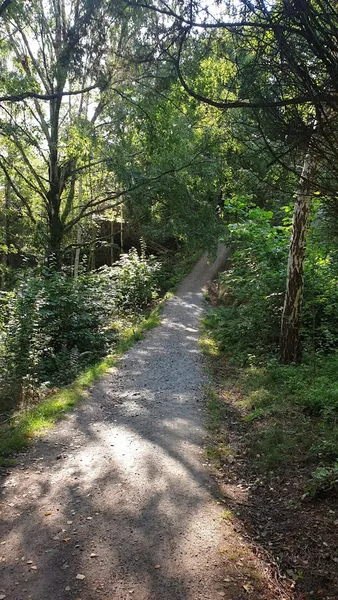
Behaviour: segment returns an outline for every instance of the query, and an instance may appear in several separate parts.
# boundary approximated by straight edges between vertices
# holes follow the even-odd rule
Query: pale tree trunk
[[[299,182],[294,209],[292,229],[288,261],[286,288],[281,324],[280,353],[281,362],[287,364],[300,362],[302,353],[300,335],[300,323],[304,284],[304,266],[306,246],[306,238],[309,225],[313,187],[317,164],[317,160],[313,151],[314,133],[305,157],[301,176]]]
[[[121,207],[120,220],[121,218],[120,227],[120,250],[121,254],[123,253],[124,239],[124,233],[123,226],[124,222],[123,215],[123,206],[121,203]]]
[[[77,231],[76,246],[74,264],[74,278],[78,278],[79,269],[80,255],[82,236],[82,229],[81,224],[82,223],[78,222],[77,227]],[[81,210],[82,206],[82,177],[80,174],[79,185],[79,211]]]
[[[3,219],[4,217],[4,248],[1,254],[2,271],[1,276],[1,289],[5,289],[6,285],[6,274],[8,263],[8,256],[9,236],[9,232],[8,211],[10,204],[10,189],[11,191],[10,185],[8,181],[6,181],[5,188],[4,199],[5,201]]]

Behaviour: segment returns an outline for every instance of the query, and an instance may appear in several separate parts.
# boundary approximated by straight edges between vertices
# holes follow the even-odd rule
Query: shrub
[[[208,313],[204,323],[218,350],[225,352],[231,361],[242,366],[245,403],[250,411],[245,421],[259,423],[257,427],[258,449],[263,461],[270,465],[289,460],[292,455],[302,459],[336,461],[338,453],[338,387],[337,380],[338,358],[338,319],[337,314],[338,292],[338,268],[336,258],[337,253],[329,239],[320,234],[318,220],[314,224],[308,241],[302,319],[302,336],[304,348],[303,365],[280,365],[277,358],[280,324],[289,240],[289,219],[247,204],[236,216],[238,222],[227,225],[226,239],[234,248],[231,269],[219,277],[219,305]],[[318,471],[318,479],[329,485],[333,471],[330,466]],[[281,224],[276,226],[277,216]]]
[[[218,335],[219,341],[225,345],[231,345],[238,354],[264,355],[273,353],[279,342],[280,325],[286,277],[286,268],[290,234],[290,207],[286,206],[274,213],[254,206],[248,197],[246,205],[241,197],[237,202],[236,222],[226,225],[225,240],[234,249],[231,268],[219,277],[220,301],[225,307],[221,318],[217,317],[219,330]],[[338,318],[337,314],[338,292],[338,282],[337,251],[322,230],[318,205],[314,207],[313,226],[308,239],[305,267],[305,286],[302,310],[301,333],[305,349],[317,352],[330,352],[338,347]],[[236,207],[236,199],[232,199],[227,213],[230,218]]]
[[[19,400],[35,399],[37,389],[43,382],[46,387],[70,383],[81,370],[105,355],[117,335],[111,324],[116,313],[139,312],[158,295],[158,276],[162,265],[152,257],[146,258],[144,251],[140,257],[134,248],[128,255],[123,256],[119,264],[111,269],[107,267],[74,279],[63,273],[46,270],[38,275],[32,273],[23,277],[14,292],[1,293],[0,340],[0,397],[5,408],[13,405]]]
[[[338,489],[338,462],[335,462],[332,466],[328,467],[318,467],[313,473],[310,481],[306,489],[306,494],[313,497],[322,493],[330,492]]]
[[[1,370],[0,393],[10,404],[17,397],[27,395],[29,389],[33,389],[40,383],[48,380],[48,384],[57,385],[70,382],[81,368],[101,356],[105,351],[110,337],[105,328],[113,306],[114,289],[106,274],[96,274],[84,275],[74,280],[62,273],[45,272],[42,276],[31,275],[24,278],[15,291],[3,296],[3,315],[0,327],[0,364]]]
[[[136,249],[131,249],[128,255],[122,255],[118,264],[113,270],[113,277],[115,284],[116,293],[115,302],[118,309],[125,311],[138,312],[148,305],[158,297],[159,287],[159,275],[161,268],[161,264],[152,256],[146,257],[143,249],[140,257]]]
[[[273,223],[273,213],[250,204],[238,217],[238,222],[229,224],[226,228],[225,242],[234,248],[231,268],[219,277],[220,300],[223,305],[217,316],[212,314],[210,318],[217,322],[218,331],[217,335],[219,344],[224,348],[230,345],[238,355],[267,353],[276,348],[278,342],[285,276],[285,267],[287,260],[289,229],[289,224],[278,226]]]

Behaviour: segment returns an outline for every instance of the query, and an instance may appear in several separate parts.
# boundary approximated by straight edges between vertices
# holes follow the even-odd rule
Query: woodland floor
[[[292,575],[282,578],[274,554],[267,551],[269,530],[272,520],[280,529],[280,536],[292,539],[295,529],[289,527],[287,515],[280,512],[279,498],[265,487],[259,500],[260,489],[241,462],[228,461],[228,470],[211,468],[206,453],[214,435],[205,427],[208,419],[204,403],[204,386],[207,380],[198,343],[200,318],[203,311],[202,287],[211,279],[225,258],[221,248],[216,264],[209,266],[204,256],[179,288],[177,295],[166,304],[161,325],[151,331],[121,359],[119,366],[92,388],[87,399],[26,453],[19,456],[19,466],[2,473],[1,486],[0,599],[27,600],[125,600],[133,598],[139,600],[275,600],[316,597],[310,593],[298,595]],[[236,442],[238,436],[237,417],[229,411],[229,426]],[[264,544],[258,541],[255,527],[255,509],[259,514]]]
[[[235,368],[228,365],[226,355],[209,359],[209,371],[212,376],[212,398],[217,398],[217,405],[220,412],[207,450],[209,466],[218,486],[227,517],[232,523],[236,531],[240,532],[255,554],[269,565],[268,569],[281,591],[281,597],[293,600],[338,600],[338,560],[337,555],[338,511],[337,497],[334,491],[312,498],[303,493],[316,465],[298,460],[269,469],[261,465],[262,457],[252,453],[259,434],[259,425],[245,421],[246,411],[241,400],[241,389]],[[248,598],[256,598],[254,593]]]

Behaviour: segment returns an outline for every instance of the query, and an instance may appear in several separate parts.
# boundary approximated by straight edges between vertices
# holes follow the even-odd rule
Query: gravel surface
[[[224,525],[221,518],[222,507],[216,501],[216,491],[203,462],[204,416],[202,400],[204,376],[198,344],[199,322],[203,309],[202,286],[215,275],[225,257],[225,251],[220,247],[216,262],[210,267],[204,255],[181,285],[176,296],[166,303],[161,325],[151,331],[121,359],[119,366],[90,391],[89,398],[25,455],[20,464],[2,483],[2,501],[0,598],[42,600],[75,599],[200,600],[213,600],[225,596],[222,583],[224,575],[220,553],[224,538]]]

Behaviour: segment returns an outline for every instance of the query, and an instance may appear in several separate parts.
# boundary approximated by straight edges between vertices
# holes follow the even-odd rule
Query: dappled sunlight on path
[[[234,594],[228,583],[235,568],[225,564],[223,554],[225,543],[230,547],[236,534],[231,525],[221,519],[223,507],[217,500],[217,490],[203,464],[203,441],[206,435],[203,424],[203,385],[205,380],[198,345],[198,323],[203,309],[202,286],[213,274],[218,266],[209,267],[204,256],[172,300],[167,303],[160,326],[151,331],[122,358],[120,365],[91,390],[89,398],[23,457],[20,466],[4,481],[3,490],[0,594],[10,599],[55,600],[61,599],[160,600],[214,600],[221,597],[241,599],[247,598],[247,591],[241,588]],[[237,533],[237,549],[244,543]]]

